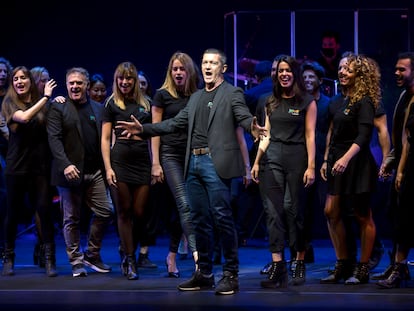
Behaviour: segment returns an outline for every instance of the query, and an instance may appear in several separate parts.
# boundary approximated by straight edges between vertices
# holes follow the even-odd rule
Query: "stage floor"
[[[237,294],[228,296],[216,296],[213,291],[187,292],[180,292],[176,288],[179,283],[191,277],[193,270],[192,259],[178,260],[178,267],[181,273],[181,279],[172,279],[167,277],[165,260],[168,250],[168,240],[164,235],[157,240],[157,245],[151,247],[149,257],[158,265],[158,269],[139,269],[140,279],[135,281],[129,281],[121,275],[119,266],[118,241],[116,234],[112,231],[106,236],[102,252],[103,260],[112,266],[113,271],[104,275],[89,269],[87,278],[73,278],[65,251],[63,237],[59,234],[56,239],[57,247],[57,266],[59,274],[55,279],[46,277],[43,269],[33,265],[33,248],[36,237],[30,232],[19,236],[17,241],[15,275],[10,277],[0,277],[0,309],[5,311],[18,310],[54,310],[58,311],[71,310],[127,311],[132,310],[179,310],[183,311],[198,310],[372,310],[414,310],[414,281],[408,282],[408,287],[399,289],[385,290],[378,288],[373,280],[368,284],[355,286],[340,284],[331,285],[319,284],[319,279],[327,275],[327,270],[333,266],[335,259],[332,247],[329,240],[314,240],[315,263],[307,265],[307,280],[305,285],[279,290],[262,289],[259,281],[265,277],[258,272],[270,258],[266,241],[258,239],[248,240],[247,246],[239,248],[240,262],[240,271],[239,276],[240,290]],[[385,254],[380,264],[373,272],[382,271],[389,263],[389,257]],[[214,266],[216,282],[221,278],[221,266]],[[391,248],[389,242],[384,241],[386,252]],[[410,266],[411,272],[414,276],[414,267]]]

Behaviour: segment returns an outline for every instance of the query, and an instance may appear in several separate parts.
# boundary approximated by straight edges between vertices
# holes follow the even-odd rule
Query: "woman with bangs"
[[[151,123],[150,105],[140,90],[137,69],[131,62],[123,62],[117,66],[114,74],[113,93],[106,101],[103,116],[101,148],[106,172],[106,177],[111,193],[117,216],[117,226],[124,257],[121,264],[121,270],[128,280],[137,280],[139,276],[136,266],[136,243],[139,239],[133,234],[140,231],[134,229],[135,225],[145,229],[144,213],[148,200],[151,177],[151,166],[149,144],[147,140],[143,140],[137,135],[128,136],[123,134],[121,130],[114,128],[117,121],[128,121],[133,114],[141,123]],[[113,129],[116,137],[114,144],[111,149],[111,139]]]
[[[370,149],[370,142],[374,125],[375,112],[381,102],[380,73],[378,65],[374,60],[363,55],[350,54],[341,59],[338,72],[338,77],[346,100],[333,102],[329,106],[330,127],[327,146],[321,171],[322,178],[328,182],[328,192],[324,212],[328,222],[328,228],[337,259],[334,270],[328,277],[321,279],[321,283],[332,284],[344,279],[346,284],[351,285],[369,283],[369,268],[368,264],[375,238],[376,230],[370,205],[371,197],[375,190],[377,181],[377,166]],[[355,264],[348,254],[345,229],[342,217],[342,212],[347,205],[353,207],[354,215],[360,228],[361,252],[359,262]]]

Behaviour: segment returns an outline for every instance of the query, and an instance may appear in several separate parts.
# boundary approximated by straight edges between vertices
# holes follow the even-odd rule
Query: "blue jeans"
[[[81,211],[82,205],[86,204],[93,212],[89,230],[87,252],[89,257],[96,258],[100,258],[100,252],[103,236],[110,221],[113,215],[113,209],[107,194],[107,189],[100,169],[95,174],[85,174],[82,182],[79,186],[67,188],[65,187],[57,187],[61,200],[61,205],[63,213],[63,232],[66,245],[66,251],[71,265],[79,264],[83,262],[83,253],[81,249],[81,231],[80,233]]]
[[[239,265],[237,235],[233,218],[230,200],[230,188],[231,180],[223,179],[218,176],[211,158],[210,153],[205,155],[193,155],[191,156],[188,174],[186,181],[191,208],[191,212],[196,234],[196,243],[199,256],[198,265],[201,273],[206,274],[212,273],[213,266],[212,261],[214,246],[214,239],[213,234],[215,225],[219,236],[222,247],[224,260],[223,271],[228,271],[237,274]]]

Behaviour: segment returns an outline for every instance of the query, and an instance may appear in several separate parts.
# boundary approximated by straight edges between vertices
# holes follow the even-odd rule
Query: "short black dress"
[[[364,97],[359,101],[351,105],[348,98],[337,96],[332,98],[329,108],[330,119],[333,121],[333,130],[329,147],[327,172],[328,180],[328,193],[332,195],[344,194],[349,195],[368,193],[375,191],[377,182],[377,166],[370,149],[370,142],[373,130],[373,122],[375,114],[375,108],[368,97]],[[346,153],[354,142],[360,147],[360,151],[350,160],[346,169],[342,174],[333,176],[331,172],[334,163]]]
[[[121,129],[115,129],[115,134],[116,138],[115,143],[110,152],[111,162],[112,168],[116,175],[117,181],[135,185],[149,185],[151,180],[151,164],[149,146],[148,140],[138,140],[120,139],[122,131]],[[131,121],[130,116],[134,115],[142,124],[147,123],[151,123],[151,114],[142,107],[132,101],[125,101],[126,108],[124,111],[116,105],[111,98],[105,106],[102,118],[104,122],[111,122],[114,129],[117,121]]]

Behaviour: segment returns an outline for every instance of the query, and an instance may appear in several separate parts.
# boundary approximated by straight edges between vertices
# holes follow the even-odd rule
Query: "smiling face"
[[[13,75],[12,79],[13,87],[18,96],[22,98],[28,95],[29,95],[31,85],[31,81],[28,75],[25,74],[23,70],[19,70]]]
[[[349,63],[348,58],[344,57],[340,61],[338,68],[338,78],[339,82],[342,87],[348,88],[354,84],[355,82],[355,76],[356,76],[353,63]]]
[[[82,103],[87,101],[87,96],[88,82],[87,77],[86,77],[82,74],[79,72],[73,72],[68,75],[66,80],[66,84],[68,95],[70,99],[76,102]]]
[[[104,83],[101,81],[97,81],[94,85],[90,87],[89,91],[89,95],[91,99],[97,102],[101,103],[106,99],[107,93],[106,87]]]
[[[315,72],[314,70],[306,69],[308,70],[304,70],[303,74],[302,74],[304,82],[305,87],[307,91],[311,94],[314,94],[319,88],[322,82],[318,77]]]
[[[395,67],[395,73],[396,83],[398,87],[403,87],[407,89],[413,86],[414,84],[414,73],[411,68],[411,61],[408,57],[403,59],[399,59]]]
[[[278,81],[282,87],[283,88],[289,89],[293,86],[294,80],[294,76],[291,68],[288,63],[282,60],[283,61],[280,61],[278,66],[277,77]]]

